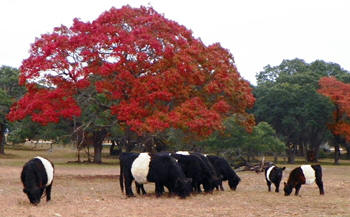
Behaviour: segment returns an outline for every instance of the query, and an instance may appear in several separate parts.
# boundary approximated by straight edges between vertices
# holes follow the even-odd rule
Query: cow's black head
[[[238,185],[241,180],[237,175],[236,176],[230,179],[228,179],[228,182],[230,189],[235,191]]]
[[[284,183],[284,188],[285,196],[289,196],[291,193],[293,189],[293,186],[289,184],[288,185],[285,181]]]
[[[28,188],[24,188],[23,191],[25,193],[32,204],[36,205],[40,203],[41,197],[43,193],[43,191],[44,189],[36,187],[29,189]]]
[[[179,178],[176,180],[175,187],[175,193],[182,198],[189,196],[192,190],[192,179],[190,178]]]
[[[208,177],[203,181],[203,185],[204,191],[208,193],[213,191],[215,187],[219,186],[222,182],[223,177],[220,175],[219,177],[212,175]]]
[[[213,180],[207,181],[209,180],[205,180],[204,179],[203,184],[204,191],[208,193],[208,192],[212,192],[215,187],[217,182]]]

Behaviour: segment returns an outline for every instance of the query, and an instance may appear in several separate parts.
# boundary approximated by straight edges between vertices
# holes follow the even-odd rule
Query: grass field
[[[282,193],[268,192],[263,173],[258,174],[251,172],[238,172],[242,180],[235,192],[228,190],[228,186],[224,185],[226,192],[216,191],[211,194],[201,194],[193,195],[186,199],[180,199],[176,197],[168,197],[166,193],[161,199],[154,196],[154,184],[146,184],[146,191],[150,193],[145,196],[137,196],[133,198],[127,198],[121,192],[118,179],[119,171],[118,160],[111,158],[103,158],[104,164],[99,165],[68,163],[66,162],[76,160],[75,151],[70,148],[54,148],[53,152],[48,152],[46,148],[36,149],[29,148],[25,150],[7,149],[5,156],[0,156],[0,217],[37,217],[41,216],[48,217],[74,217],[153,216],[219,216],[316,216],[350,216],[350,166],[335,166],[327,163],[323,167],[323,178],[325,189],[325,196],[320,196],[316,184],[308,186],[304,185],[300,191],[300,196],[293,196],[285,197]],[[47,157],[55,163],[55,176],[52,191],[52,200],[48,203],[43,199],[38,206],[31,206],[26,196],[22,191],[22,184],[20,180],[20,175],[23,164],[31,158],[38,155]],[[289,172],[298,165],[287,165],[283,180],[287,179]],[[346,165],[350,162],[343,161]]]

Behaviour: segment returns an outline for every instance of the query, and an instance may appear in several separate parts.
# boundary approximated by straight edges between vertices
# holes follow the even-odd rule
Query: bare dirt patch
[[[127,198],[121,191],[119,185],[119,166],[95,165],[91,166],[87,165],[70,165],[61,163],[57,165],[52,192],[52,200],[48,203],[44,198],[38,206],[31,206],[23,191],[19,176],[23,166],[10,162],[0,164],[0,217],[37,217],[42,216],[63,217],[80,217],[147,216],[184,216],[281,216],[350,216],[350,166],[323,166],[325,192],[325,196],[320,196],[316,185],[302,186],[300,192],[301,196],[293,196],[285,197],[282,192],[278,193],[272,192],[267,192],[267,187],[262,173],[258,174],[251,172],[241,172],[237,174],[243,179],[238,186],[237,191],[228,191],[228,185],[224,185],[226,192],[216,191],[211,194],[201,194],[193,195],[186,199],[180,199],[176,197],[168,197],[166,193],[161,199],[154,196],[154,184],[145,185],[146,190],[149,194],[145,196],[137,196],[133,198]],[[287,165],[287,169],[282,180],[286,180],[289,173],[296,165]]]

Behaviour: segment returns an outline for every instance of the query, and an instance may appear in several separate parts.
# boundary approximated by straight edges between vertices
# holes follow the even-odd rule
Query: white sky
[[[246,79],[255,84],[255,75],[267,65],[278,65],[285,59],[301,58],[308,62],[319,59],[340,64],[345,70],[350,70],[350,0],[344,0],[210,0],[93,0],[0,0],[0,65],[6,65],[19,68],[23,59],[28,58],[30,45],[38,37],[42,34],[52,32],[53,28],[62,24],[70,27],[73,19],[77,17],[84,21],[91,21],[95,19],[104,11],[108,10],[113,6],[117,8],[127,4],[136,7],[143,5],[150,5],[158,12],[162,14],[167,18],[175,21],[193,31],[195,37],[199,37],[207,45],[218,42],[225,48],[229,49],[233,55],[239,72]]]

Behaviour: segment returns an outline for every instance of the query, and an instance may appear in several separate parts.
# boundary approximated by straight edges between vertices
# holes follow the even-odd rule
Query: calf
[[[30,202],[35,205],[39,204],[44,191],[46,192],[46,199],[48,202],[51,198],[51,190],[53,181],[54,173],[54,165],[48,160],[39,156],[32,159],[25,164],[21,173],[21,180],[24,186],[23,191],[27,196]]]
[[[224,189],[222,185],[222,181],[226,181],[227,179],[230,189],[232,190],[236,190],[237,186],[241,180],[232,168],[224,158],[216,156],[210,155],[207,156],[207,157],[213,166],[214,166],[217,176],[221,177],[221,180],[219,181],[219,185],[218,185],[223,192]],[[216,187],[217,189],[219,188],[217,187]]]
[[[265,177],[267,184],[269,193],[271,190],[271,184],[273,183],[275,186],[275,192],[279,192],[279,187],[283,174],[283,170],[285,170],[285,167],[280,168],[276,166],[272,165],[265,169]]]
[[[295,195],[298,195],[301,185],[306,184],[311,184],[315,182],[316,180],[316,183],[319,189],[321,195],[324,195],[324,192],[322,178],[322,169],[320,165],[303,165],[301,166],[296,168],[292,170],[289,176],[287,183],[284,183],[284,191],[286,196],[290,195],[294,187],[295,189]]]
[[[168,155],[152,155],[148,153],[122,153],[120,156],[120,185],[123,193],[124,185],[125,183],[125,190],[127,196],[134,196],[131,188],[131,184],[134,179],[137,183],[137,187],[141,187],[143,183],[144,184],[150,182],[155,182],[155,191],[157,196],[161,196],[164,190],[164,186],[167,187],[170,193],[174,193],[183,198],[189,196],[191,189],[191,179],[186,178],[181,168],[174,158],[173,158]]]

